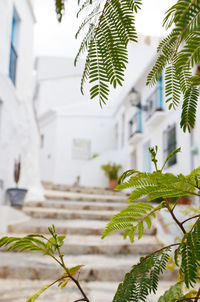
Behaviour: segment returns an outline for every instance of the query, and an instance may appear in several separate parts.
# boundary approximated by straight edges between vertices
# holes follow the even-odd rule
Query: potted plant
[[[16,188],[11,188],[7,189],[6,193],[7,193],[8,198],[12,206],[18,207],[22,207],[24,202],[25,197],[27,192],[27,190],[22,188],[18,188],[18,184],[20,179],[21,167],[21,162],[20,158],[17,160],[15,160],[14,169],[14,179],[16,184]]]
[[[108,164],[104,165],[101,166],[101,169],[106,173],[104,174],[108,177],[109,181],[109,188],[113,190],[117,185],[117,183],[118,173],[121,168],[121,165],[118,165],[114,163],[110,163],[110,161]]]

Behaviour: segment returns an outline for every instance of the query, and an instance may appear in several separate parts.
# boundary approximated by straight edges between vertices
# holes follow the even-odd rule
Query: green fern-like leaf
[[[65,0],[55,0],[56,10],[57,15],[59,23],[60,22],[62,21],[63,13],[64,15],[65,5]]]
[[[200,58],[200,39],[199,35],[200,27],[200,2],[191,0],[178,0],[167,12],[164,21],[164,25],[168,29],[173,25],[174,27],[171,32],[166,38],[162,40],[158,48],[158,57],[154,65],[147,78],[147,85],[154,85],[166,67],[165,73],[166,79],[166,101],[170,103],[169,109],[179,106],[181,91],[184,96],[184,100],[182,110],[181,126],[184,131],[189,130],[194,127],[195,122],[198,93],[198,87],[200,82],[197,77],[192,77],[192,69],[195,64],[199,64]]]
[[[193,286],[197,281],[198,273],[199,268],[200,270],[200,220],[199,218],[195,225],[193,231],[186,234],[183,239],[182,243],[180,247],[181,259],[181,266],[180,270],[184,276],[184,280],[187,287]]]
[[[199,91],[196,87],[192,87],[187,90],[184,96],[184,99],[182,107],[182,112],[180,125],[183,127],[184,133],[186,130],[190,131],[192,127],[193,128],[194,128],[195,122],[195,118],[196,114],[197,106],[199,95]]]
[[[128,206],[117,214],[111,218],[111,220],[107,225],[105,230],[102,235],[102,238],[104,238],[109,234],[112,232],[124,230],[124,237],[129,237],[131,242],[133,243],[136,230],[138,231],[138,239],[139,239],[143,236],[144,230],[144,221],[148,228],[151,228],[152,223],[151,219],[155,218],[155,212],[159,211],[162,207],[162,205],[158,205],[160,206],[154,208],[153,206],[147,203],[137,202],[139,203],[132,204]]]
[[[170,103],[169,108],[170,110],[173,106],[174,110],[179,105],[180,99],[180,94],[181,94],[179,81],[177,77],[176,70],[176,69],[173,63],[166,68],[165,75],[166,91],[165,89],[166,101]]]
[[[145,302],[147,297],[151,292],[155,293],[157,289],[159,276],[165,271],[169,258],[170,248],[166,248],[161,251],[157,251],[157,252],[145,258],[141,258],[140,262],[136,265],[134,265],[130,272],[126,274],[123,282],[119,284],[117,291],[113,300],[113,302],[136,302],[143,301]]]
[[[112,85],[115,89],[118,85],[122,85],[124,78],[124,73],[128,59],[128,55],[127,48],[129,41],[137,42],[137,36],[135,28],[135,22],[134,15],[140,8],[141,4],[140,0],[135,1],[133,0],[117,0],[105,1],[104,5],[98,0],[93,8],[92,3],[86,0],[79,11],[83,11],[91,6],[91,11],[86,19],[81,25],[78,31],[78,35],[86,25],[90,28],[82,42],[74,63],[76,63],[81,53],[87,49],[88,53],[86,60],[86,66],[83,75],[81,87],[83,92],[83,85],[86,79],[94,86],[90,89],[91,99],[99,97],[100,104],[105,103],[108,99],[109,89],[109,85]]]

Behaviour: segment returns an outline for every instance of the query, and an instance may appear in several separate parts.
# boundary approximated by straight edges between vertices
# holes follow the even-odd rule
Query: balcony
[[[163,111],[162,93],[162,85],[160,84],[147,99],[146,102],[146,109],[147,107],[146,114],[146,120],[148,125],[156,125],[164,118],[165,114],[164,109]]]
[[[143,138],[142,129],[142,111],[141,109],[137,109],[137,111],[133,116],[131,120],[129,122],[129,142],[130,144],[134,144],[141,140]]]

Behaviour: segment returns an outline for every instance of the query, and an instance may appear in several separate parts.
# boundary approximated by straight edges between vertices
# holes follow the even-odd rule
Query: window
[[[14,9],[12,21],[11,38],[10,49],[10,53],[9,72],[9,76],[15,86],[16,81],[16,77],[17,63],[18,55],[17,51],[18,47],[18,41],[19,25],[20,21],[19,17],[15,8]]]
[[[168,126],[168,127],[164,133],[164,152],[165,158],[173,151],[176,149],[176,126],[174,125],[170,126]],[[172,166],[177,163],[177,156],[175,153],[175,155],[171,157],[168,161],[166,166],[168,167]]]

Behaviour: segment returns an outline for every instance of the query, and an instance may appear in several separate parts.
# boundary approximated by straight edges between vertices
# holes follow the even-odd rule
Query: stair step
[[[138,262],[139,257],[133,256],[123,255],[112,257],[114,256],[96,255],[69,255],[64,257],[65,262],[67,267],[83,264],[84,266],[79,277],[79,280],[83,280],[87,282],[96,281],[106,281],[118,282],[122,281],[126,272],[130,270],[132,266]],[[0,266],[0,278],[40,280],[49,280],[53,277],[55,280],[62,275],[63,271],[50,257],[33,254],[16,253],[14,258],[12,253],[5,253],[1,252],[0,257],[1,261]],[[162,277],[166,280],[173,280],[178,275],[171,271],[166,271]]]
[[[75,219],[96,220],[106,220],[106,221],[110,220],[113,215],[117,214],[118,211],[100,211],[88,210],[90,211],[83,210],[79,210],[73,211],[75,210],[61,209],[45,208],[41,208],[33,207],[35,208],[26,207],[23,210],[24,213],[31,216],[31,217],[35,218],[60,219],[64,219],[62,220],[69,219]]]
[[[11,233],[19,233],[17,234],[31,233],[48,234],[48,227],[54,224],[56,228],[57,234],[87,235],[101,235],[106,227],[107,222],[98,220],[83,220],[77,219],[73,220],[43,219],[35,219],[33,218],[29,220],[22,222],[11,224],[8,225],[8,232]],[[145,230],[145,235],[155,235],[156,230],[153,226],[150,230]]]
[[[25,203],[25,208],[29,207],[48,208],[60,209],[77,210],[101,210],[110,211],[114,210],[119,211],[127,206],[125,202],[121,204],[118,202],[119,203],[111,202],[113,203],[103,202],[94,202],[88,201],[90,202],[80,201],[70,201],[48,200],[46,201],[30,201]]]
[[[92,194],[111,195],[119,195],[124,196],[127,194],[123,191],[117,191],[111,190],[107,188],[93,187],[87,187],[77,186],[65,185],[55,184],[44,182],[43,181],[44,188],[47,190],[51,190],[68,192],[83,193],[88,194]]]
[[[32,295],[47,284],[50,282],[47,280],[43,281],[26,280],[10,279],[6,280],[4,279],[0,279],[0,292],[1,302],[15,301],[16,302],[24,302]],[[82,287],[88,295],[92,302],[107,302],[112,301],[113,298],[118,286],[118,283],[112,282],[92,282],[84,283],[86,282],[81,282]],[[53,286],[46,291],[40,296],[39,301],[42,302],[58,302],[62,301],[64,302],[71,301],[75,301],[81,297],[78,291],[71,281],[64,290],[58,290],[57,286]],[[161,281],[159,285],[157,295],[151,295],[147,300],[147,302],[154,302],[158,301],[158,297],[164,293],[172,284],[171,282]],[[9,289],[12,283],[12,290]]]
[[[97,202],[95,201],[114,202],[123,202],[127,201],[128,198],[129,197],[120,195],[121,196],[115,195],[110,195],[94,194],[78,193],[74,192],[70,192],[51,190],[45,190],[44,194],[47,199],[63,200],[88,201],[92,201]]]
[[[106,255],[115,255],[119,254],[128,255],[126,254],[133,255],[143,255],[145,250],[145,253],[149,254],[162,247],[158,241],[155,236],[144,235],[141,240],[134,239],[136,240],[132,245],[128,239],[124,240],[122,236],[116,235],[111,235],[107,237],[102,240],[99,236],[81,236],[71,235],[65,239],[65,243],[62,247],[62,251],[64,254],[71,255],[99,254]],[[26,234],[15,234],[16,237],[21,237],[26,236]],[[13,236],[13,234],[8,234],[5,236]]]

